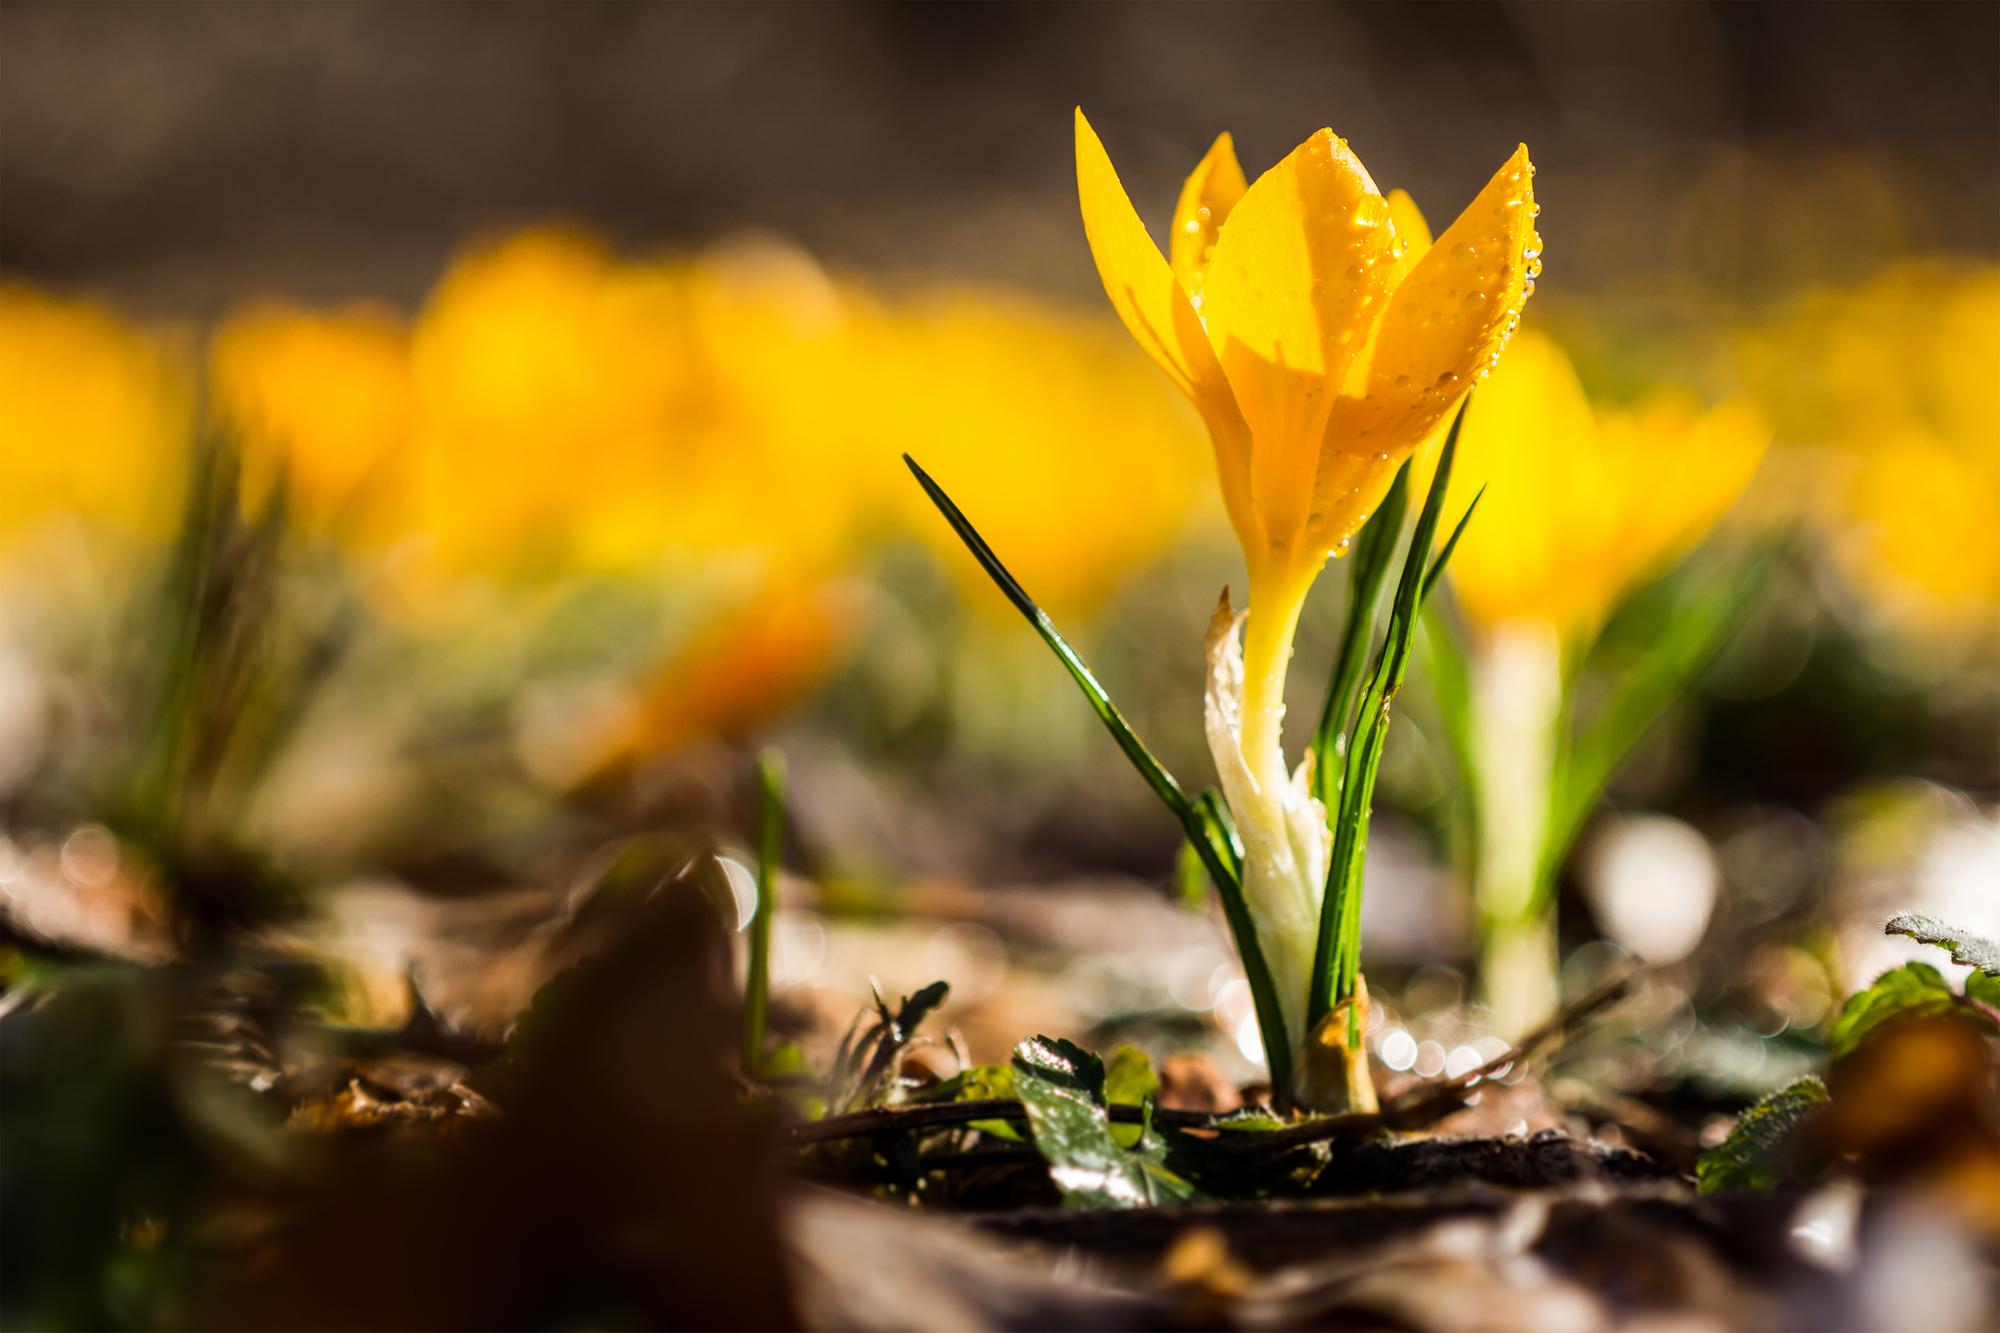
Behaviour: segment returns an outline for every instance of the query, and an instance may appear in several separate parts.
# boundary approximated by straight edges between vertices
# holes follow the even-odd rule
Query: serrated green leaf
[[[1197,1198],[1195,1186],[1165,1166],[1166,1145],[1149,1123],[1141,1124],[1138,1145],[1127,1151],[1115,1141],[1107,1112],[1105,1064],[1099,1057],[1065,1040],[1037,1036],[1017,1046],[1013,1060],[1015,1091],[1025,1107],[1034,1144],[1048,1165],[1051,1178],[1061,1192],[1066,1207],[1124,1209]]]
[[[1884,926],[1885,934],[1906,936],[1918,942],[1949,950],[1952,963],[1972,966],[1987,977],[2000,977],[2000,944],[1962,930],[1929,915],[1914,913],[1903,913],[1892,917]]]
[[[1883,973],[1871,985],[1849,997],[1834,1020],[1827,1042],[1830,1058],[1838,1060],[1851,1053],[1875,1028],[1894,1019],[1948,1011],[1958,998],[1939,972],[1928,964],[1912,962]]]
[[[1967,977],[1965,984],[1965,994],[1967,998],[1990,1009],[2000,1011],[2000,977],[1976,970]]]
[[[1697,1163],[1697,1181],[1702,1194],[1725,1190],[1768,1190],[1788,1180],[1801,1134],[1827,1105],[1828,1092],[1818,1076],[1807,1076],[1765,1096],[1742,1114],[1725,1142],[1703,1154]]]

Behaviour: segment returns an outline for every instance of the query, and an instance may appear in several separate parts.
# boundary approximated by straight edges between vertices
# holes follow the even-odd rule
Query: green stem
[[[785,771],[781,753],[769,748],[760,755],[757,766],[758,802],[756,837],[757,850],[755,910],[748,927],[748,958],[744,1006],[742,1064],[745,1074],[754,1077],[762,1066],[769,1004],[769,962],[771,925],[776,903],[776,880],[783,851],[783,810]]]

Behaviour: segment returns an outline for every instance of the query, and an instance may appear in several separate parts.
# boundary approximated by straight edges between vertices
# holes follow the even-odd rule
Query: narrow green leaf
[[[1704,1194],[1724,1190],[1769,1190],[1789,1180],[1801,1136],[1828,1104],[1828,1092],[1818,1076],[1806,1076],[1765,1096],[1742,1114],[1725,1142],[1703,1154],[1696,1165],[1699,1190]]]
[[[1472,726],[1473,707],[1471,658],[1464,632],[1447,600],[1427,603],[1421,620],[1426,669],[1418,677],[1428,685],[1437,718],[1439,732],[1460,797],[1452,803],[1458,827],[1457,836],[1472,842],[1471,813],[1478,808],[1478,772]]]
[[[1217,857],[1225,864],[1232,882],[1240,884],[1244,851],[1229,810],[1217,791],[1211,788],[1203,792],[1197,801],[1197,806]]]
[[[1128,760],[1175,817],[1214,881],[1248,982],[1274,1087],[1290,1088],[1290,1046],[1271,973],[1241,889],[1241,848],[1216,799],[1207,796],[1192,803],[1174,777],[1160,764],[1122,716],[1092,672],[941,487],[906,453],[905,463],[927,495],[986,573],[1062,662]]]
[[[762,752],[757,763],[758,808],[757,829],[756,906],[748,928],[748,947],[742,1039],[742,1069],[747,1076],[758,1077],[762,1070],[769,1001],[769,960],[772,916],[775,910],[776,880],[782,856],[784,783],[783,756],[773,748]]]
[[[1884,926],[1885,934],[1902,935],[1922,943],[1949,950],[1952,963],[1973,966],[1988,977],[2000,977],[2000,944],[1962,930],[1931,916],[1915,913],[1902,913],[1892,917]]]
[[[1405,461],[1371,521],[1365,525],[1353,556],[1346,620],[1319,723],[1314,736],[1314,794],[1329,811],[1334,809],[1345,774],[1345,759],[1354,723],[1353,710],[1373,636],[1378,604],[1407,513],[1410,465]]]
[[[1185,1201],[1199,1197],[1195,1186],[1165,1166],[1166,1145],[1149,1123],[1141,1124],[1137,1146],[1127,1151],[1115,1141],[1107,1111],[1105,1066],[1100,1058],[1065,1040],[1037,1037],[1020,1043],[1013,1056],[1015,1090],[1026,1109],[1031,1135],[1068,1207],[1122,1209]]]
[[[1697,595],[1680,597],[1666,618],[1664,630],[1639,659],[1617,673],[1616,691],[1588,722],[1579,726],[1573,718],[1562,719],[1569,743],[1558,747],[1537,897],[1545,895],[1575,839],[1618,765],[1669,705],[1715,657],[1747,613],[1777,567],[1777,546],[1770,546],[1736,568],[1719,586],[1708,586]]]
[[[1403,562],[1386,634],[1359,702],[1353,725],[1358,738],[1344,757],[1345,773],[1339,792],[1333,847],[1321,909],[1308,1007],[1309,1030],[1339,1001],[1353,997],[1359,973],[1359,918],[1362,874],[1375,782],[1384,750],[1393,701],[1404,680],[1418,625],[1418,616],[1435,574],[1425,568],[1435,539],[1470,394],[1453,421]],[[1453,533],[1453,545],[1471,514],[1470,508]],[[1441,554],[1438,569],[1451,552],[1450,544]]]
[[[1834,1020],[1827,1042],[1830,1057],[1836,1061],[1853,1052],[1872,1031],[1891,1020],[1949,1011],[1959,998],[1937,970],[1926,963],[1912,962],[1883,973],[1871,985],[1849,997]]]
[[[1137,736],[1088,667],[943,490],[907,453],[903,459],[925,492],[982,568],[1066,667],[1114,739],[1157,796],[1186,823],[1192,818],[1192,808],[1181,787]]]
[[[1424,580],[1418,603],[1420,607],[1428,601],[1437,583],[1441,578],[1465,530],[1483,497],[1486,488],[1483,484],[1454,528],[1445,544],[1431,564]]]

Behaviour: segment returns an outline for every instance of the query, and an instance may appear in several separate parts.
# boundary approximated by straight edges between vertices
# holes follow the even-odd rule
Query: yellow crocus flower
[[[1482,632],[1522,619],[1547,622],[1571,651],[1586,646],[1625,592],[1691,550],[1735,502],[1763,458],[1769,434],[1759,413],[1739,399],[1706,410],[1693,392],[1675,385],[1655,388],[1625,410],[1594,409],[1567,355],[1552,339],[1534,330],[1524,332],[1467,410],[1447,512],[1457,512],[1485,485],[1480,520],[1468,526],[1453,557],[1450,579],[1467,618]]]
[[[1280,741],[1285,673],[1302,601],[1329,555],[1343,552],[1414,449],[1441,426],[1476,380],[1493,367],[1533,286],[1540,251],[1527,150],[1521,145],[1433,246],[1410,207],[1384,197],[1345,141],[1322,129],[1252,183],[1246,181],[1228,134],[1220,135],[1180,191],[1165,256],[1148,235],[1095,132],[1079,108],[1075,128],[1079,196],[1084,228],[1106,292],[1132,335],[1201,414],[1212,438],[1223,500],[1246,557],[1251,611],[1240,652],[1235,618],[1220,613],[1209,643],[1209,742],[1246,846],[1244,892],[1256,916],[1294,1035],[1304,1035],[1302,1018],[1327,852],[1326,816],[1308,794],[1306,770],[1288,776]]]

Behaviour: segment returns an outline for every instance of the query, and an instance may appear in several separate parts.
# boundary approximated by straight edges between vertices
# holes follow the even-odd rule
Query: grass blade
[[[1241,848],[1219,800],[1211,792],[1195,803],[1134,732],[1085,663],[941,487],[906,453],[903,459],[920,486],[982,568],[1061,661],[1129,761],[1178,821],[1215,883],[1251,992],[1273,1086],[1282,1097],[1290,1089],[1290,1046],[1274,985],[1241,886]]]
[[[1731,636],[1777,569],[1779,545],[1774,543],[1735,569],[1721,586],[1678,598],[1664,621],[1664,631],[1629,669],[1619,672],[1616,693],[1558,749],[1541,865],[1537,877],[1536,899],[1544,898],[1571,845],[1618,765],[1669,705],[1700,674]]]
[[[756,833],[756,906],[749,925],[743,1028],[742,1068],[745,1074],[755,1078],[762,1063],[769,1004],[769,959],[772,917],[775,909],[776,880],[782,857],[785,770],[781,753],[769,748],[760,755],[757,765],[758,803]]]
[[[1338,1002],[1356,993],[1361,877],[1376,778],[1386,742],[1391,706],[1406,674],[1424,600],[1472,514],[1471,506],[1436,561],[1426,568],[1435,539],[1465,414],[1462,403],[1445,441],[1435,473],[1403,563],[1387,631],[1359,703],[1354,722],[1357,738],[1348,751],[1335,822],[1335,838],[1321,910],[1308,1007],[1309,1030]]]
[[[1324,706],[1313,741],[1315,760],[1313,775],[1314,795],[1328,811],[1334,810],[1345,775],[1345,758],[1352,738],[1353,710],[1372,640],[1377,609],[1391,559],[1400,538],[1407,513],[1410,463],[1404,462],[1372,520],[1363,529],[1354,557],[1346,622]]]

